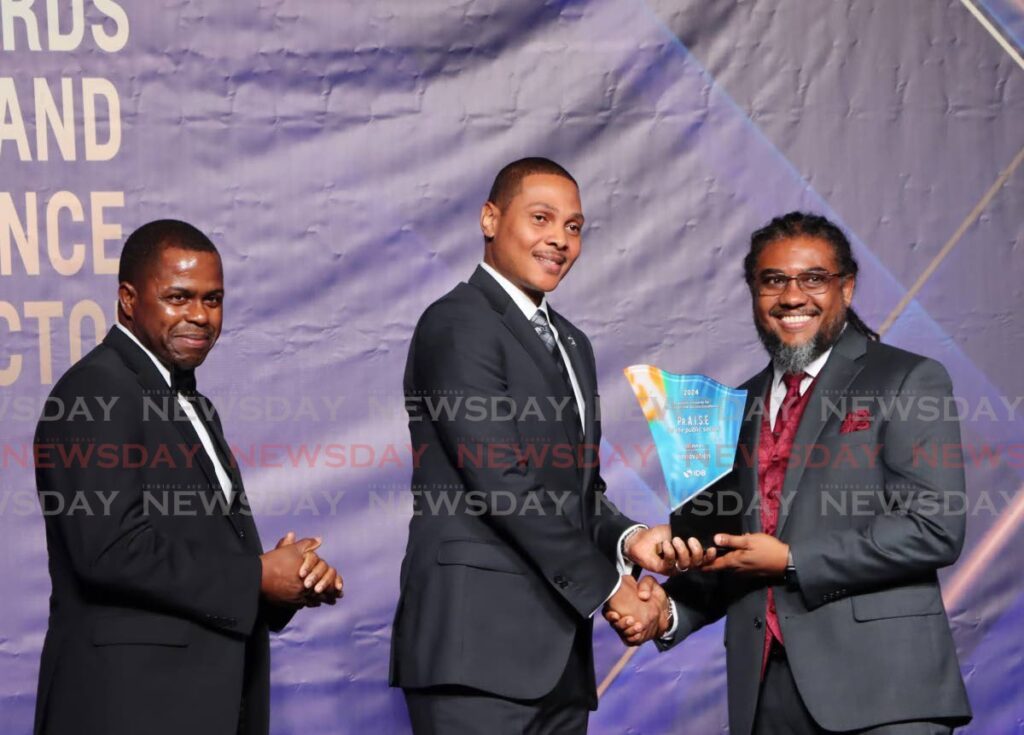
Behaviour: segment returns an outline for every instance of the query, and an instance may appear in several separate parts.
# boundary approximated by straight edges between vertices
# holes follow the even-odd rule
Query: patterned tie
[[[581,443],[583,438],[579,415],[579,411],[569,372],[548,321],[547,316],[544,310],[538,309],[530,320],[535,331],[549,351],[556,363],[568,391],[569,400],[569,407],[578,428],[577,435]]]
[[[782,489],[789,453],[788,447],[785,451],[786,461],[780,463],[778,450],[772,450],[772,467],[763,468],[759,490],[762,496],[761,519],[763,532],[772,535],[777,534]],[[802,372],[793,374],[784,374],[783,381],[787,390],[775,422],[775,426],[771,433],[771,438],[776,441],[785,436],[787,423],[791,420],[799,421],[802,414],[800,386],[807,374]],[[780,644],[784,643],[776,606],[773,587],[767,587],[766,636],[761,672],[763,678],[767,665],[773,638]],[[789,432],[788,441],[792,440],[793,432]]]
[[[800,386],[805,377],[807,377],[807,373],[801,371],[800,373],[787,373],[783,375],[783,383],[785,384],[787,391],[780,407],[773,432],[778,437],[782,432],[791,415],[793,408],[800,400]]]
[[[541,309],[538,309],[531,319],[531,323],[534,329],[549,351],[554,355],[557,350],[557,344],[553,333],[550,328],[545,312]]]

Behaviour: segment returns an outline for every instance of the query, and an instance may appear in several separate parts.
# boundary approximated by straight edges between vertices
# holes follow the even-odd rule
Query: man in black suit
[[[35,438],[37,485],[45,518],[52,590],[48,630],[42,652],[34,732],[38,735],[123,734],[258,735],[269,731],[269,630],[280,630],[299,606],[334,602],[341,593],[341,576],[315,554],[319,539],[296,540],[291,533],[265,554],[246,501],[242,481],[212,404],[195,389],[194,369],[201,364],[220,334],[224,292],[221,260],[215,247],[199,230],[183,222],[163,220],[144,225],[127,239],[120,261],[117,323],[101,344],[68,370],[52,390],[50,401],[79,410],[62,411],[59,420],[40,419]]]
[[[741,387],[749,392],[732,487],[746,509],[743,536],[716,535],[716,548],[688,550],[678,539],[665,549],[681,569],[700,566],[704,573],[679,574],[666,584],[675,618],[657,643],[663,650],[725,615],[730,733],[736,735],[855,733],[862,735],[941,735],[971,718],[937,578],[938,569],[955,563],[964,542],[966,497],[958,418],[942,412],[953,392],[947,371],[934,360],[882,344],[851,308],[858,267],[843,231],[823,217],[796,212],[777,218],[753,234],[745,266],[757,330],[773,361]]]
[[[630,561],[658,565],[655,549],[666,537],[624,518],[605,497],[596,456],[601,437],[594,356],[588,337],[549,306],[545,294],[554,290],[580,254],[583,215],[576,182],[564,168],[546,158],[528,158],[508,164],[497,176],[479,220],[485,240],[484,261],[468,279],[429,307],[420,319],[411,342],[404,380],[412,445],[426,448],[412,475],[415,510],[401,572],[401,592],[393,626],[391,683],[404,689],[414,732],[421,734],[584,733],[596,697],[591,645],[592,615],[604,605],[635,614],[640,626],[657,629],[661,588],[653,586],[654,603],[641,603]]]

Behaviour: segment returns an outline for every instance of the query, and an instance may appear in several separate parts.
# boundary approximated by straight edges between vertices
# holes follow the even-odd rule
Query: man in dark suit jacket
[[[591,647],[592,615],[606,604],[637,613],[652,632],[657,626],[658,606],[642,607],[628,559],[655,564],[656,535],[622,516],[605,498],[596,455],[601,437],[594,356],[587,336],[547,305],[545,294],[555,289],[579,254],[583,219],[577,185],[566,170],[546,158],[516,160],[500,171],[480,216],[485,242],[484,263],[463,283],[428,308],[417,325],[408,354],[405,389],[413,447],[426,447],[411,479],[416,504],[401,572],[401,592],[393,626],[391,684],[404,688],[414,732],[427,734],[583,733],[596,699]]]
[[[287,536],[264,555],[239,474],[212,404],[195,390],[194,368],[202,363],[220,333],[223,279],[219,254],[203,233],[181,221],[161,220],[141,227],[127,241],[120,261],[118,322],[100,345],[68,370],[51,392],[50,402],[67,408],[58,420],[40,419],[35,438],[37,485],[45,518],[52,591],[48,629],[42,653],[35,723],[36,735],[261,734],[269,731],[269,630],[280,630],[301,604],[333,603],[341,591],[341,577],[314,553],[320,541]]]
[[[745,269],[753,300],[756,326],[773,362],[741,387],[748,391],[747,412],[741,430],[733,487],[746,509],[743,536],[717,535],[715,548],[690,554],[677,540],[672,551],[680,568],[699,566],[705,571],[679,575],[666,584],[674,606],[674,620],[658,644],[667,649],[701,627],[725,616],[730,731],[733,735],[852,732],[876,735],[944,734],[971,717],[937,578],[938,569],[955,563],[965,538],[965,486],[957,417],[942,414],[953,387],[939,362],[883,344],[850,308],[857,270],[847,237],[825,217],[790,212],[754,233]]]

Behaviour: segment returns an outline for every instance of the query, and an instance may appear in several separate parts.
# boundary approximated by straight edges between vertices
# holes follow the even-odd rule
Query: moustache
[[[795,309],[797,310],[779,309],[772,309],[769,313],[771,317],[797,316],[806,316],[813,317],[821,314],[821,310],[805,310]]]

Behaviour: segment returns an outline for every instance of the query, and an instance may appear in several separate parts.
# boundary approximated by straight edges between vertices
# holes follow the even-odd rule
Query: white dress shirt
[[[583,398],[573,366],[559,336],[557,329],[551,321],[545,294],[539,305],[535,304],[529,296],[504,276],[487,264],[481,262],[480,267],[493,277],[522,312],[529,322],[538,311],[542,311],[554,338],[568,372],[572,389],[579,411],[579,417],[581,424],[585,429],[586,404]]]
[[[229,475],[225,470],[218,457],[212,440],[205,426],[199,417],[193,404],[178,392],[176,396],[179,405],[189,419],[192,426],[199,438],[203,448],[213,465],[217,479],[229,504],[233,498],[233,485]],[[157,357],[141,343],[133,333],[117,321],[116,326],[134,342],[151,360],[170,388],[171,382],[171,377],[169,369],[161,363]]]
[[[773,365],[773,379],[769,402],[770,424],[774,430],[779,411],[784,400],[787,390],[783,380],[784,374],[779,367]],[[804,369],[805,375],[799,386],[799,395],[803,395],[824,366],[832,350],[831,347],[814,360]]]
[[[579,410],[579,418],[585,430],[585,416],[586,406],[572,364],[559,336],[555,325],[551,322],[545,294],[538,305],[522,290],[488,264],[482,262],[478,265],[489,274],[502,288],[530,322],[537,311],[543,311],[569,375],[571,385]],[[622,541],[636,528],[648,528],[640,523],[626,529],[620,537],[617,548],[617,566],[620,576],[631,574],[634,565],[622,556]],[[609,595],[605,599],[606,603],[621,587],[621,577]],[[601,609],[600,607],[591,614],[592,616]]]

